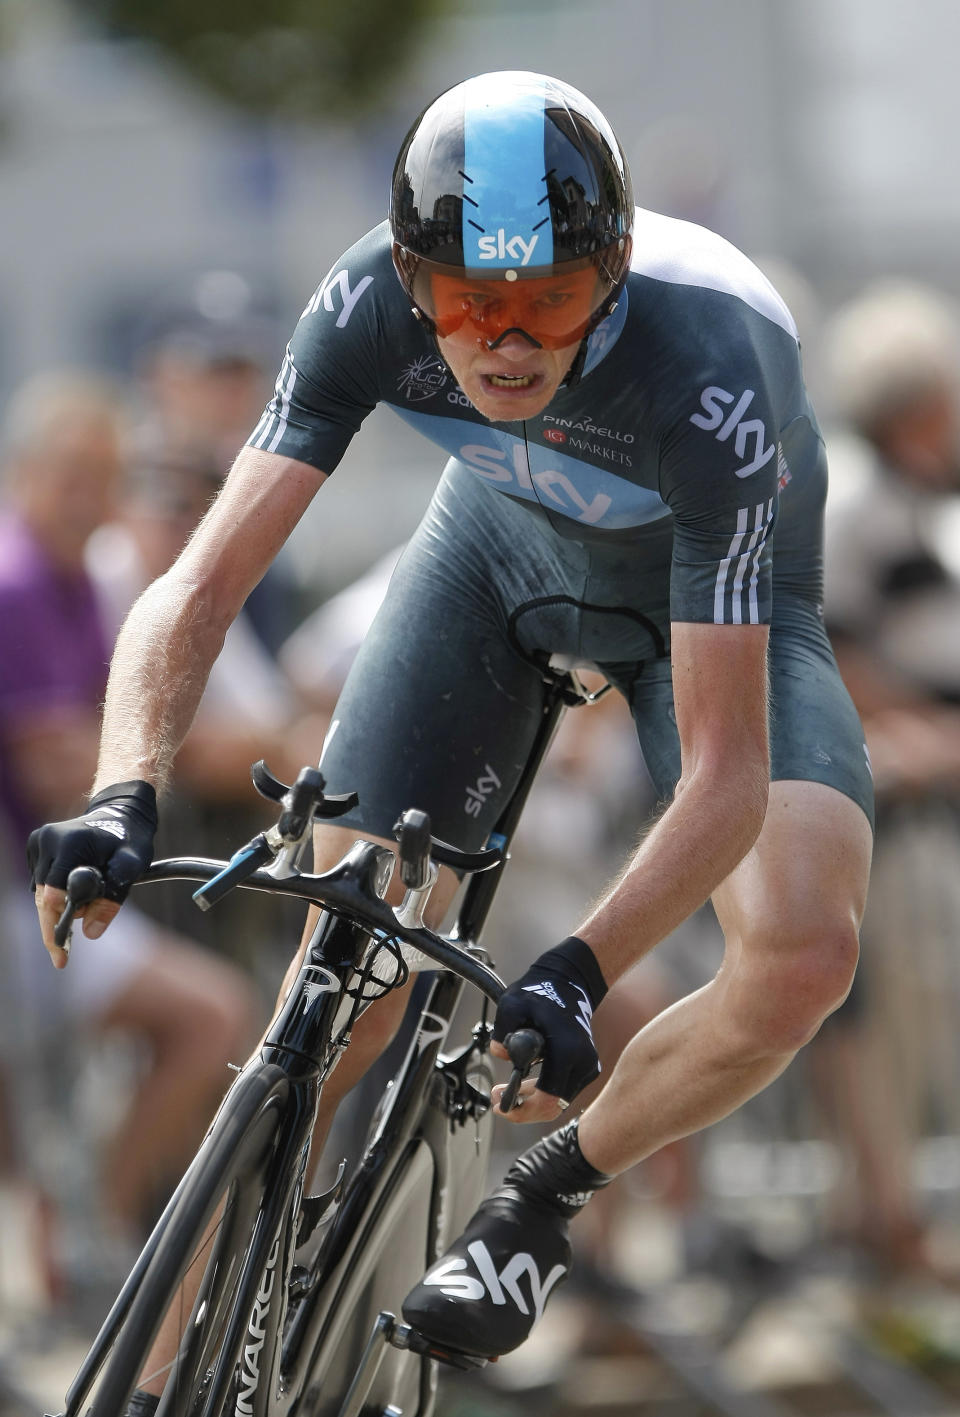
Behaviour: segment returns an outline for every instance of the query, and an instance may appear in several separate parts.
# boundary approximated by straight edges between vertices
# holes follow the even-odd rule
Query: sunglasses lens
[[[545,348],[558,349],[577,343],[582,338],[605,291],[592,264],[586,268],[565,273],[508,282],[504,280],[472,280],[465,274],[443,274],[436,271],[424,272],[416,293],[441,337],[461,336],[475,341],[479,336],[490,344],[512,330],[520,331]]]

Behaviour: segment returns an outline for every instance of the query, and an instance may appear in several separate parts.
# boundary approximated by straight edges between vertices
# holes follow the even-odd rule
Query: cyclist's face
[[[495,422],[534,417],[548,405],[571,366],[595,305],[597,285],[596,273],[592,268],[566,275],[527,282],[471,281],[464,277],[435,274],[431,277],[430,303],[441,351],[464,393],[481,413]]]

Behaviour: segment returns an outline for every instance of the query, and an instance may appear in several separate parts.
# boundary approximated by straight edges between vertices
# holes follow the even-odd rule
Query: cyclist
[[[552,77],[512,72],[475,76],[438,97],[415,123],[396,161],[389,221],[361,238],[324,278],[295,329],[271,401],[218,498],[174,568],[143,595],[124,628],[112,665],[95,794],[84,817],[40,829],[30,847],[44,938],[59,965],[51,934],[69,867],[92,860],[106,871],[109,897],[88,909],[85,930],[102,928],[151,854],[157,795],[228,624],[374,405],[385,401],[451,456],[348,679],[320,756],[330,791],[358,790],[362,805],[346,828],[318,835],[317,862],[336,860],[356,824],[387,840],[399,810],[414,802],[431,813],[435,832],[468,850],[483,843],[539,719],[544,668],[552,653],[596,665],[627,698],[664,811],[599,905],[504,994],[495,1037],[531,1024],[547,1038],[542,1073],[524,1086],[518,1120],[556,1120],[597,1072],[590,1015],[619,976],[711,895],[727,941],[718,976],[640,1031],[591,1108],[527,1151],[450,1252],[410,1296],[403,1312],[438,1342],[493,1356],[521,1343],[568,1262],[567,1219],[609,1178],[668,1142],[724,1116],[778,1075],[850,989],[871,852],[871,784],[860,725],[837,673],[820,615],[821,523],[826,473],[821,436],[804,390],[796,329],[780,297],[746,257],[710,231],[634,208],[627,166],[612,128],[590,99]],[[383,1045],[404,999],[390,995],[333,1077],[328,1107]]]

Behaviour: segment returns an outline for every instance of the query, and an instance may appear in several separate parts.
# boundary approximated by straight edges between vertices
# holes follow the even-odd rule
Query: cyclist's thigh
[[[838,671],[826,634],[813,603],[782,598],[771,629],[769,664],[770,690],[771,781],[811,781],[837,789],[859,806],[873,824],[872,782],[861,723]],[[645,760],[659,796],[666,801],[672,797],[681,768],[669,659],[649,661],[639,672],[624,664],[603,667],[628,697]]]
[[[772,783],[765,821],[755,845],[713,894],[713,904],[726,937],[736,941],[745,961],[753,959],[788,962],[792,951],[808,956],[810,948],[826,950],[825,961],[843,970],[853,964],[838,948],[838,940],[863,918],[872,849],[872,832],[868,818],[853,797],[818,779],[782,778]]]
[[[539,670],[511,644],[502,600],[503,568],[491,559],[483,538],[452,522],[450,507],[436,501],[404,553],[381,608],[353,664],[336,707],[320,761],[330,792],[357,791],[361,805],[338,823],[391,839],[393,825],[401,811],[412,806],[429,812],[434,834],[467,850],[481,847],[520,776],[541,718],[544,684]]]
[[[809,602],[780,597],[771,632],[770,657],[771,780],[776,781],[809,781],[837,789],[861,808],[872,827],[874,819],[873,783],[862,725],[841,677],[817,607]]]

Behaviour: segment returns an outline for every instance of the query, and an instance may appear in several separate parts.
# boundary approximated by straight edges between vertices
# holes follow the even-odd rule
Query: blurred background
[[[502,67],[548,71],[582,88],[602,106],[627,151],[640,204],[717,229],[760,263],[793,308],[831,458],[826,607],[842,668],[864,717],[879,789],[877,861],[856,994],[784,1080],[711,1134],[640,1167],[585,1217],[579,1273],[529,1346],[480,1384],[445,1384],[440,1417],[526,1412],[946,1412],[960,1409],[960,1109],[958,1105],[960,700],[960,344],[954,303],[960,295],[956,0],[463,0],[272,0],[0,0],[0,837],[0,919],[0,1414],[57,1410],[74,1364],[223,1084],[223,1053],[239,1057],[264,1020],[299,922],[247,907],[202,921],[176,898],[139,901],[66,991],[39,951],[20,861],[29,826],[73,810],[92,777],[97,710],[112,636],[135,594],[171,561],[260,414],[298,315],[341,251],[385,214],[393,158],[406,129],[435,94],[469,74]],[[263,755],[281,776],[315,755],[340,677],[378,599],[395,549],[420,518],[442,460],[386,410],[376,410],[233,631],[178,769],[160,849],[226,854],[260,822],[246,767]],[[534,798],[493,929],[495,957],[508,975],[560,935],[625,854],[655,804],[625,714],[609,703],[586,724],[570,721]],[[716,927],[705,910],[604,1004],[609,1049],[674,997],[704,982],[719,961]]]

